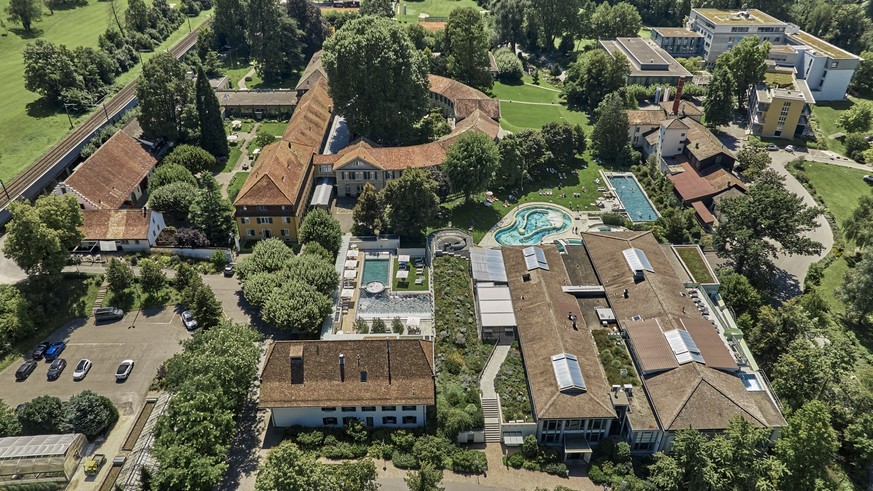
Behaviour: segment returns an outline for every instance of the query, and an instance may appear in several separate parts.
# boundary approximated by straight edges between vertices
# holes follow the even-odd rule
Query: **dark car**
[[[44,358],[48,361],[52,361],[58,357],[62,353],[66,345],[64,341],[54,343],[45,351]]]
[[[34,371],[37,365],[36,361],[30,360],[32,361],[25,362],[16,372],[16,381],[22,381],[28,378],[30,374]]]
[[[43,342],[36,347],[31,354],[31,358],[34,360],[38,360],[42,359],[44,355],[47,350],[52,344],[48,342]]]
[[[58,379],[61,374],[67,366],[66,360],[62,358],[56,358],[52,363],[47,373],[47,380],[54,380]]]

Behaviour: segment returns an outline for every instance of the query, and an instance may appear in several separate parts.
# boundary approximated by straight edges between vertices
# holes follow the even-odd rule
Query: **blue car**
[[[44,359],[48,361],[52,361],[58,357],[62,353],[66,346],[65,342],[61,341],[52,344],[46,351],[44,355]]]

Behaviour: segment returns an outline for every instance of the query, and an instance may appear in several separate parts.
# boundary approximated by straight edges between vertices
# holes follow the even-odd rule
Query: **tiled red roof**
[[[92,241],[107,240],[147,240],[150,222],[153,211],[144,209],[125,209],[119,210],[114,209],[110,210],[82,210],[83,222],[82,229],[84,236],[84,240]]]

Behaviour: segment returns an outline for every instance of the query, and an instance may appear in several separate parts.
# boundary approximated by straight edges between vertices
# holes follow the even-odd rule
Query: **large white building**
[[[433,342],[416,339],[367,339],[343,341],[279,341],[271,345],[261,377],[260,406],[271,410],[271,421],[274,426],[285,427],[296,425],[316,427],[344,427],[356,418],[369,427],[409,428],[425,426],[427,407],[435,404]]]

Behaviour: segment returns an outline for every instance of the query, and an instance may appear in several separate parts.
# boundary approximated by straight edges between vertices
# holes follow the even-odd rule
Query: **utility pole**
[[[69,124],[71,130],[74,127],[72,121],[68,108],[70,106],[77,106],[74,104],[64,103],[64,107],[66,114],[68,117]]]

